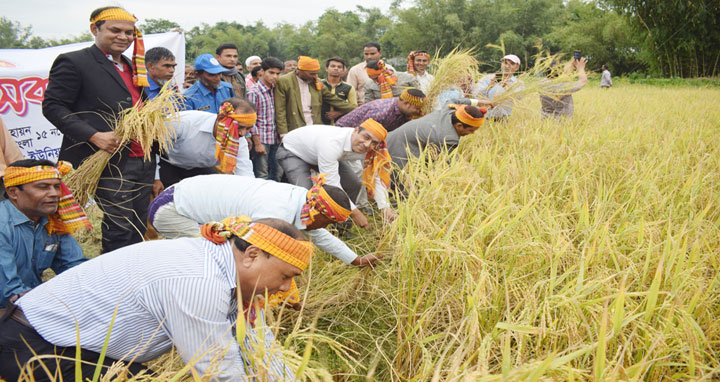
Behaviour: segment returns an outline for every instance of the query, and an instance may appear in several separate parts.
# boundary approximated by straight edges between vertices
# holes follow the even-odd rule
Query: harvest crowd
[[[135,17],[120,7],[103,7],[90,13],[90,28],[96,43],[90,47],[58,56],[52,66],[42,108],[44,116],[64,134],[58,162],[24,158],[2,125],[0,171],[3,181],[0,234],[0,377],[6,381],[72,379],[76,374],[76,347],[81,349],[83,379],[92,377],[99,362],[107,367],[122,359],[132,374],[153,373],[145,364],[174,348],[199,376],[210,371],[216,380],[246,380],[257,373],[249,349],[267,348],[262,364],[273,380],[296,380],[293,372],[272,347],[273,335],[265,323],[265,309],[282,303],[301,310],[302,301],[294,278],[309,266],[315,245],[348,265],[367,267],[381,260],[373,253],[359,255],[325,228],[334,224],[344,236],[352,224],[368,230],[373,199],[387,225],[396,219],[391,193],[403,194],[400,173],[411,158],[420,156],[426,148],[453,150],[462,137],[475,133],[485,122],[502,124],[512,115],[513,100],[493,101],[506,91],[519,91],[523,84],[515,76],[522,62],[513,54],[503,56],[499,72],[444,90],[430,106],[428,97],[434,78],[427,70],[432,56],[423,50],[409,52],[406,72],[399,72],[383,60],[381,46],[373,41],[363,45],[364,61],[348,69],[344,58],[332,57],[324,63],[328,78],[320,79],[321,62],[306,55],[284,62],[274,57],[250,57],[239,64],[237,47],[229,43],[196,58],[182,85],[173,82],[176,62],[171,51],[160,46],[145,51]],[[94,198],[102,212],[102,255],[89,260],[71,234],[90,227],[90,222],[62,178],[99,150],[112,154],[97,183]],[[178,117],[168,120],[174,136],[170,150],[144,147],[136,138],[125,144],[116,133],[113,117],[169,92]],[[585,58],[573,59],[567,69],[576,69],[580,80],[541,98],[543,116],[560,118],[573,116],[572,93],[586,85]],[[41,274],[49,267],[58,275],[43,283]],[[145,241],[147,228],[164,239]],[[132,60],[121,54],[134,42]],[[601,86],[612,86],[608,71]]]

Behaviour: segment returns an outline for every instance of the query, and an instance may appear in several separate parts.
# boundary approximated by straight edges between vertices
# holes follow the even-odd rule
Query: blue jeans
[[[253,168],[256,179],[257,178],[279,181],[282,175],[282,171],[276,159],[276,153],[280,144],[264,144],[267,154],[261,156],[254,152],[253,164]]]

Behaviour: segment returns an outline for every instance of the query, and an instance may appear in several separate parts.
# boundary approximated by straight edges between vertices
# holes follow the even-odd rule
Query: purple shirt
[[[366,120],[371,118],[380,123],[389,132],[401,126],[410,120],[400,111],[398,104],[399,98],[390,98],[388,99],[378,99],[362,105],[349,113],[343,116],[336,122],[336,126],[345,127],[355,127],[360,126]]]
[[[258,135],[261,143],[266,144],[276,144],[280,143],[275,121],[275,107],[273,87],[269,87],[261,80],[248,90],[247,94],[247,98],[251,103],[255,104],[257,115],[257,120],[251,131],[251,135]]]

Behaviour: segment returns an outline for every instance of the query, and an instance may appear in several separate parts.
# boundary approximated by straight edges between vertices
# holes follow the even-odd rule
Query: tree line
[[[323,60],[333,56],[343,57],[351,65],[362,60],[362,44],[376,40],[382,45],[384,56],[390,58],[392,63],[404,67],[405,56],[412,50],[425,50],[432,54],[446,54],[457,46],[474,47],[483,72],[497,70],[502,52],[515,54],[522,58],[524,67],[533,64],[533,58],[540,49],[571,55],[574,50],[580,50],[589,60],[589,69],[598,70],[602,64],[607,64],[615,75],[638,72],[658,77],[697,77],[718,76],[720,68],[720,3],[716,0],[477,0],[413,0],[409,5],[395,0],[387,13],[379,9],[359,6],[353,11],[342,12],[329,8],[317,19],[301,25],[281,24],[268,26],[261,22],[246,26],[236,22],[219,22],[213,25],[203,24],[186,31],[186,58],[190,60],[203,53],[213,53],[218,45],[229,42],[237,44],[241,58],[253,55],[291,59],[304,54]],[[37,48],[90,40],[89,32],[71,39],[47,40],[32,35],[30,28],[3,17],[0,21],[0,48]],[[138,25],[144,33],[159,33],[179,28],[178,24],[170,20],[148,18]]]

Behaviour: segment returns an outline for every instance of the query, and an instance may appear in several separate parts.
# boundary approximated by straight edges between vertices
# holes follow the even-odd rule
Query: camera
[[[575,50],[574,53],[574,59],[579,61],[581,58],[581,50]]]

